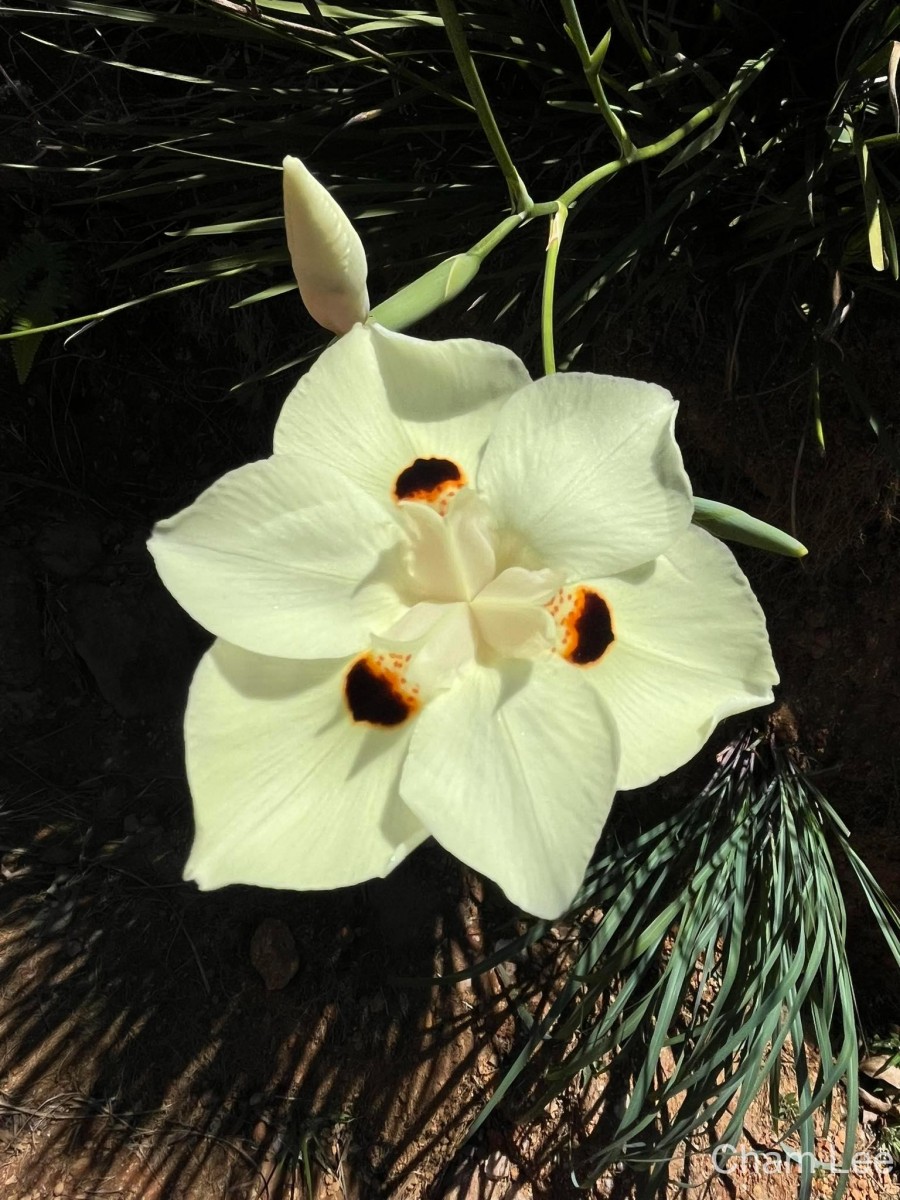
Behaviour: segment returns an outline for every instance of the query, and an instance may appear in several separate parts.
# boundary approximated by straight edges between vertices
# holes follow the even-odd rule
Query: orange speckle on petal
[[[353,720],[357,722],[387,728],[398,726],[415,713],[420,706],[417,687],[409,688],[404,673],[411,656],[399,654],[379,654],[369,652],[356,660],[347,672],[344,683],[344,695]]]

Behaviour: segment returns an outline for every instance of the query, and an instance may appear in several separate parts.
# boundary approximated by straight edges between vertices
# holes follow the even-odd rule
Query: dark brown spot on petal
[[[380,656],[370,654],[356,661],[351,667],[346,677],[344,687],[347,703],[354,720],[383,727],[393,727],[403,723],[418,707],[418,701],[405,685],[402,673],[406,660],[403,656],[391,655],[384,662]]]
[[[597,593],[587,589],[582,590],[582,607],[574,622],[574,629],[576,637],[575,645],[568,657],[570,661],[578,665],[589,665],[599,660],[614,640],[610,610],[604,599]]]
[[[558,651],[567,661],[579,666],[589,666],[600,660],[615,639],[610,609],[603,597],[591,589],[583,587],[562,590],[547,607],[560,627],[562,638]]]
[[[397,476],[394,487],[394,493],[397,500],[415,500],[431,503],[452,497],[465,483],[465,478],[459,466],[450,460],[439,458],[418,458]]]

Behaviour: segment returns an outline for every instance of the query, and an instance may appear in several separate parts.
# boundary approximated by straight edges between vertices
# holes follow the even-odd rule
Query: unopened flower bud
[[[288,155],[283,162],[284,207],[287,238],[293,270],[305,308],[319,325],[341,336],[369,315],[369,303],[366,285],[367,267],[365,252],[360,239],[347,216],[325,187],[315,179],[299,159]]]

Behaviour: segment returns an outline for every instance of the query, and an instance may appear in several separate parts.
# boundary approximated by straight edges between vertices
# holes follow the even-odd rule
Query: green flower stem
[[[696,113],[686,122],[664,138],[647,146],[632,149],[628,157],[620,157],[588,173],[568,188],[559,198],[558,202],[568,207],[591,188],[605,180],[632,163],[647,161],[664,153],[682,141],[700,125],[718,113],[727,103],[727,97],[722,97]],[[532,209],[528,216],[538,215]]]
[[[725,102],[724,98],[704,108],[683,125],[656,143],[640,148],[632,147],[628,157],[619,157],[577,180],[558,200],[536,203],[523,190],[522,209],[506,217],[465,253],[446,260],[377,306],[370,317],[393,328],[402,329],[443,304],[460,292],[478,271],[471,269],[473,259],[480,264],[512,231],[528,221],[545,216],[553,220],[545,265],[542,306],[542,338],[544,369],[547,374],[555,372],[555,358],[552,327],[555,278],[562,231],[570,206],[587,191],[632,163],[656,157],[680,142],[699,125],[717,113]],[[442,7],[448,0],[437,0]]]
[[[579,56],[584,75],[602,116],[617,142],[621,159],[629,159],[634,149],[633,144],[621,121],[609,104],[600,75],[601,68],[610,42],[611,30],[607,33],[594,52],[590,51],[582,27],[575,0],[561,0],[566,22],[567,30]]]
[[[527,213],[532,205],[532,201],[504,142],[479,76],[455,5],[454,0],[435,0],[457,63],[484,132],[506,180],[513,210],[517,213]]]
[[[542,300],[541,330],[544,373],[548,375],[556,372],[554,340],[553,306],[557,263],[568,209],[559,203],[556,211],[551,218],[544,273]]]
[[[518,227],[526,220],[526,215],[523,211],[508,216],[478,242],[467,251],[467,253],[482,260],[502,242],[508,234]]]

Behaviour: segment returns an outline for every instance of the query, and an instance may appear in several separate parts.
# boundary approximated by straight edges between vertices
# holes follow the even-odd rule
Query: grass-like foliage
[[[713,1169],[715,1146],[738,1145],[750,1103],[767,1090],[774,1120],[781,1123],[783,1153],[797,1165],[801,1197],[809,1196],[815,1168],[815,1117],[829,1121],[837,1085],[846,1088],[845,1170],[854,1152],[858,1105],[858,1031],[846,946],[847,915],[833,854],[844,856],[895,958],[900,963],[900,916],[851,846],[843,821],[790,755],[754,734],[736,741],[727,749],[713,778],[692,803],[625,845],[611,845],[595,863],[570,917],[581,930],[565,984],[548,1010],[533,1022],[530,1035],[476,1125],[516,1086],[530,1081],[528,1118],[535,1118],[553,1098],[573,1087],[587,1095],[591,1082],[613,1071],[616,1079],[598,1105],[603,1118],[573,1153],[573,1178],[583,1186],[623,1161],[644,1177],[649,1194],[668,1176],[672,1159],[687,1155]],[[783,1053],[790,1056],[796,1077],[797,1103],[789,1112],[780,1104]],[[547,930],[538,928],[502,953],[515,954]],[[834,1179],[839,1198],[848,1177]]]
[[[548,297],[560,358],[570,363],[600,325],[627,309],[693,315],[701,330],[707,315],[726,301],[736,343],[753,303],[775,308],[794,339],[807,342],[814,402],[823,376],[841,365],[831,348],[854,299],[864,289],[892,288],[900,268],[896,247],[897,54],[891,54],[900,12],[866,0],[846,20],[840,5],[824,5],[811,23],[791,5],[719,3],[704,20],[674,4],[653,12],[627,0],[587,6],[492,0],[373,9],[277,0],[245,6],[209,0],[179,6],[148,0],[111,4],[88,0],[48,0],[0,11],[14,25],[16,66],[24,82],[65,68],[70,78],[41,108],[41,122],[57,139],[36,158],[30,145],[8,167],[67,190],[65,204],[117,206],[126,242],[107,270],[117,273],[117,293],[96,312],[113,311],[136,294],[160,295],[227,276],[247,275],[244,304],[292,291],[279,214],[279,163],[285,152],[300,154],[360,225],[375,276],[370,292],[376,300],[489,233],[512,207],[523,219],[457,304],[478,304],[479,328],[521,349],[535,344],[547,256],[547,221],[563,196],[570,220],[549,240],[556,291]],[[33,122],[25,111],[6,120],[14,145]]]

